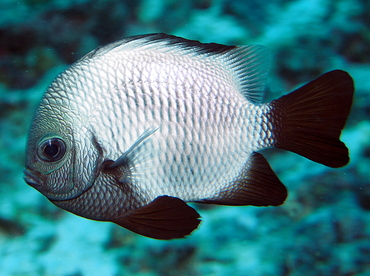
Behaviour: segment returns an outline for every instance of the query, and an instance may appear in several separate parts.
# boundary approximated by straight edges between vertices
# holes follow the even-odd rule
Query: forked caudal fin
[[[354,90],[353,80],[348,73],[340,70],[334,70],[323,75],[289,94],[271,102],[268,116],[274,123],[274,127],[275,147],[291,151],[301,155],[309,159],[327,166],[337,168],[345,165],[349,162],[348,150],[344,143],[340,141],[340,135],[350,111]]]

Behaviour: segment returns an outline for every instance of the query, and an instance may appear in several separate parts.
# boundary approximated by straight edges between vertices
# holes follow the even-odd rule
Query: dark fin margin
[[[155,33],[153,34],[148,34],[144,35],[134,36],[128,39],[131,41],[139,39],[145,39],[149,42],[160,42],[162,41],[169,45],[179,46],[185,49],[190,49],[200,54],[215,54],[215,55],[224,53],[236,48],[238,46],[230,46],[214,43],[202,43],[198,41],[194,40],[190,40],[175,36],[162,33]]]
[[[297,153],[311,160],[333,168],[345,166],[349,161],[348,150],[344,143],[339,140],[341,133],[350,111],[354,92],[354,87],[353,80],[347,72],[339,70],[334,70],[323,75],[289,94],[271,102],[271,110],[268,116],[275,128],[274,133],[276,142],[274,146]]]
[[[100,47],[90,52],[84,56],[81,60],[88,59],[101,55],[118,47],[122,47],[129,43],[137,41],[143,45],[148,45],[153,44],[160,43],[161,47],[164,45],[178,47],[186,51],[190,51],[194,52],[198,54],[209,55],[217,55],[226,53],[231,50],[239,47],[236,46],[230,46],[214,43],[202,43],[198,41],[194,40],[190,40],[175,36],[162,33],[155,33],[151,34],[147,34],[128,37],[123,39],[124,40],[117,41],[102,47]]]
[[[159,196],[150,203],[134,211],[130,214],[121,218],[111,220],[115,223],[136,233],[150,238],[167,240],[177,238],[183,238],[197,228],[200,222],[200,216],[195,210],[179,198],[167,196]]]
[[[287,191],[284,185],[280,181],[272,170],[264,157],[258,153],[253,153],[249,159],[244,169],[241,173],[237,180],[231,183],[232,184],[223,190],[214,197],[201,200],[196,202],[202,203],[237,206],[243,205],[264,206],[277,206],[282,204],[285,200],[287,196]]]

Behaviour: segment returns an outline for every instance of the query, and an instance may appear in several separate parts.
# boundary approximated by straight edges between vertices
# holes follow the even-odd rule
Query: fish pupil
[[[49,138],[41,143],[38,150],[38,155],[41,160],[47,162],[54,162],[59,160],[64,156],[66,149],[64,141],[58,138]]]
[[[59,151],[59,147],[55,144],[49,144],[45,146],[44,151],[45,155],[52,157],[56,156],[57,155]]]

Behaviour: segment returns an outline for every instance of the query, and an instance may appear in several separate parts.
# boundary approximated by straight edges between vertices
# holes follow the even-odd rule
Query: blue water
[[[0,275],[108,275],[237,275],[370,275],[370,64],[370,1],[361,0],[293,0],[251,1],[235,0],[163,1],[155,0],[127,1],[5,0],[0,3],[0,266]],[[22,176],[27,131],[35,108],[48,84],[56,75],[91,49],[127,36],[153,32],[163,32],[201,41],[230,44],[263,44],[271,49],[273,59],[265,101],[276,98],[283,94],[329,70],[340,69],[348,71],[355,80],[356,92],[351,114],[341,138],[350,149],[351,162],[345,168],[331,169],[294,154],[281,151],[269,151],[265,153],[276,173],[289,190],[289,196],[284,206],[267,208],[245,207],[214,207],[195,205],[204,218],[198,230],[184,240],[160,241],[142,237],[110,223],[97,222],[78,217],[57,208],[35,190],[24,183]]]

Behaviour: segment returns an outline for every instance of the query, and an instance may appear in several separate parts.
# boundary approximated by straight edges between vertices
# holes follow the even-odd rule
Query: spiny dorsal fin
[[[230,75],[241,93],[250,101],[254,103],[261,102],[265,87],[266,79],[270,62],[270,55],[266,48],[260,45],[240,46],[230,46],[214,43],[203,43],[193,40],[189,40],[179,37],[159,33],[157,34],[150,34],[130,37],[113,43],[95,50],[86,55],[85,58],[91,58],[105,54],[111,51],[117,52],[124,51],[129,51],[148,50],[182,55],[197,56],[217,64]]]
[[[200,216],[196,211],[179,198],[167,196],[159,196],[150,203],[134,211],[130,214],[126,216],[111,221],[121,226],[141,235],[157,239],[163,239],[165,240],[177,238],[183,238],[197,228],[200,222]]]
[[[238,206],[239,205],[268,206],[272,205],[273,206],[281,205],[287,197],[287,191],[284,185],[280,181],[272,170],[264,157],[258,153],[253,153],[250,157],[239,177],[227,187],[214,196],[215,197],[205,199],[198,202],[213,204]]]

